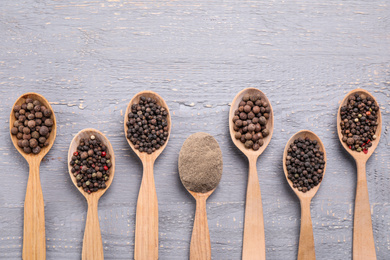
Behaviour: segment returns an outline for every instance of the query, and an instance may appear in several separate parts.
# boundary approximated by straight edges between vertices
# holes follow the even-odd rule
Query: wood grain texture
[[[296,259],[298,249],[300,216],[299,201],[286,183],[281,162],[284,146],[292,134],[302,129],[313,130],[325,144],[328,159],[327,174],[311,205],[311,213],[317,259],[346,260],[352,257],[353,217],[357,169],[353,160],[341,145],[337,137],[336,116],[339,103],[350,90],[361,87],[370,91],[379,102],[382,113],[382,136],[377,148],[367,163],[367,178],[376,253],[378,259],[390,259],[390,159],[390,71],[389,34],[390,10],[388,2],[383,0],[360,1],[187,1],[132,2],[126,1],[35,1],[5,0],[0,2],[0,29],[2,33],[0,44],[0,139],[0,160],[2,187],[0,191],[0,258],[8,260],[20,259],[22,255],[23,227],[23,205],[28,176],[28,165],[14,148],[10,139],[8,122],[11,106],[22,93],[34,91],[44,95],[55,110],[58,128],[56,142],[39,167],[45,206],[47,259],[80,260],[87,208],[84,198],[74,187],[67,173],[67,151],[72,138],[79,130],[90,127],[101,130],[113,145],[116,157],[115,181],[99,202],[99,216],[105,259],[129,259],[134,253],[134,238],[136,203],[142,176],[142,164],[126,142],[123,129],[123,119],[127,104],[134,95],[142,90],[154,90],[164,98],[170,109],[173,124],[169,144],[156,161],[154,174],[159,205],[159,259],[178,260],[188,259],[195,206],[193,199],[180,182],[177,166],[178,154],[184,141],[190,134],[201,131],[212,134],[221,146],[224,162],[223,176],[217,190],[207,199],[207,210],[213,259],[241,260],[248,161],[231,141],[228,126],[229,105],[237,93],[247,87],[257,87],[265,93],[272,104],[275,118],[272,141],[257,162],[262,196],[267,259]]]
[[[213,193],[215,189],[204,193],[188,191],[193,196],[196,201],[196,209],[195,213],[193,229],[191,237],[190,248],[190,255],[189,260],[212,260],[211,250],[211,246],[207,215],[206,205],[206,201],[209,196]]]

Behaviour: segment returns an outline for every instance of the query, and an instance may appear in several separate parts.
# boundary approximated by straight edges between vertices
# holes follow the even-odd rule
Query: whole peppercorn
[[[256,105],[256,106],[253,107],[252,110],[254,114],[256,114],[260,113],[260,107]]]
[[[269,134],[269,130],[268,129],[264,129],[262,132],[263,137],[267,137]]]
[[[68,163],[72,166],[71,171],[76,178],[77,184],[78,187],[82,187],[84,191],[89,194],[97,191],[106,187],[105,183],[109,178],[111,163],[108,163],[107,157],[111,158],[109,154],[105,145],[95,136],[92,135],[88,138],[84,139],[80,139],[80,141],[76,151],[74,152],[70,162]],[[104,168],[105,178],[103,178],[103,173],[101,172]],[[102,159],[102,153],[106,153],[106,157],[105,155]]]
[[[258,150],[264,143],[263,138],[269,135],[269,131],[266,127],[268,117],[269,119],[270,108],[268,102],[262,101],[261,96],[257,94],[251,95],[245,94],[239,104],[238,109],[234,112],[233,123],[234,123],[233,130],[236,132],[235,137],[236,139],[241,141],[246,147],[250,147],[254,150]],[[261,132],[265,130],[264,134]],[[264,112],[268,111],[268,113]],[[248,143],[248,141],[252,141]]]
[[[43,136],[45,136],[49,133],[49,129],[45,126],[41,126],[40,131],[39,129],[39,133]]]
[[[18,132],[18,128],[17,127],[13,127],[12,129],[11,127],[11,131],[12,135],[16,135]]]
[[[27,124],[30,129],[35,127],[36,126],[36,122],[32,120],[29,120]]]
[[[245,142],[245,146],[247,149],[252,148],[253,144],[253,141],[249,140]]]
[[[288,178],[292,183],[294,188],[297,188],[299,191],[306,192],[310,190],[316,186],[321,182],[323,175],[323,170],[325,167],[324,154],[321,150],[316,140],[310,140],[309,138],[301,139],[303,138],[298,138],[291,143],[287,151],[286,162],[285,166],[286,166],[288,173]]]
[[[47,109],[51,116],[51,110],[43,106],[41,106],[39,101],[31,98],[26,98],[25,102],[20,105],[15,105],[13,109],[14,114],[15,118],[14,126],[11,130],[11,134],[16,136],[18,140],[18,146],[23,148],[25,153],[32,153],[36,154],[40,152],[42,146],[49,144],[47,140],[50,134],[51,130],[51,125],[48,129],[46,135],[42,136],[40,132],[42,125],[42,113],[40,112],[41,108]],[[49,124],[54,120],[49,117],[43,119],[48,120]]]
[[[262,126],[266,125],[267,121],[265,117],[263,116],[262,115],[259,119],[259,121],[260,125],[264,125]]]
[[[342,141],[348,145],[349,149],[359,152],[363,151],[364,153],[368,153],[368,148],[372,146],[371,140],[375,140],[373,138],[377,129],[377,121],[378,117],[374,111],[379,110],[379,106],[376,103],[373,98],[365,94],[359,94],[357,93],[348,97],[346,104],[340,108],[340,114],[341,120],[340,125],[342,136],[343,134]]]
[[[165,144],[169,135],[168,118],[168,110],[165,108],[157,104],[157,100],[153,98],[146,98],[145,96],[141,96],[138,104],[133,104],[130,108],[131,110],[128,114],[128,121],[126,122],[127,130],[127,137],[133,144],[135,149],[137,149],[141,152],[146,152],[150,154]],[[235,125],[239,125],[243,123],[240,119],[235,118]]]
[[[53,126],[53,120],[49,118],[45,120],[45,124],[48,128],[49,127]]]
[[[33,138],[29,140],[29,146],[32,148],[34,148],[38,146],[38,141],[35,139]]]
[[[25,139],[22,141],[22,146],[25,147],[29,147],[29,141]]]

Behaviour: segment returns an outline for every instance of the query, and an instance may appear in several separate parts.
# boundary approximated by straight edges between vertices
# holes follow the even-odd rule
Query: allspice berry
[[[258,150],[264,143],[263,139],[269,135],[269,131],[266,127],[269,118],[270,108],[268,102],[262,100],[260,94],[245,94],[240,102],[238,107],[234,114],[233,121],[234,125],[233,128],[236,133],[235,136],[236,139],[241,141],[248,149]]]
[[[11,128],[11,134],[15,136],[18,140],[18,146],[23,149],[24,152],[29,154],[30,153],[38,154],[41,150],[42,147],[49,145],[48,139],[54,123],[51,110],[41,105],[40,101],[30,98],[26,98],[25,102],[20,105],[14,105],[13,111],[15,118],[14,127]],[[46,115],[48,116],[44,117],[41,111],[43,109],[42,111],[47,110]],[[43,118],[44,123],[42,121]]]

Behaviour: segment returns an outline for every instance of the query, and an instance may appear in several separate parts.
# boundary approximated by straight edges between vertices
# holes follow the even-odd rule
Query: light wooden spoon
[[[153,169],[156,158],[160,155],[167,145],[170,136],[171,128],[171,118],[168,106],[162,98],[157,93],[150,91],[143,91],[136,94],[129,103],[124,118],[124,127],[126,139],[134,152],[135,152],[142,162],[143,166],[143,175],[137,202],[135,237],[135,243],[134,258],[137,260],[143,260],[145,259],[154,260],[158,259],[158,203],[154,179]],[[128,114],[131,110],[131,104],[138,104],[141,96],[153,98],[157,100],[157,104],[165,108],[168,113],[167,120],[169,130],[167,139],[164,145],[150,155],[145,152],[139,152],[127,137],[127,132],[128,128],[126,124],[128,120]]]
[[[377,111],[378,123],[376,134],[377,138],[372,140],[372,145],[368,150],[367,154],[351,150],[342,140],[343,136],[341,132],[341,125],[340,127],[341,120],[340,111],[341,107],[347,104],[349,96],[356,94],[364,94],[371,97],[379,107],[379,104],[370,92],[362,89],[354,89],[345,96],[340,105],[337,116],[337,128],[340,141],[342,145],[351,156],[355,159],[357,167],[357,182],[355,203],[354,216],[353,243],[353,260],[371,260],[376,259],[375,244],[373,234],[370,206],[366,174],[366,163],[376,148],[379,142],[381,134],[382,121],[380,109]]]
[[[206,205],[206,200],[214,191],[219,183],[222,173],[222,152],[216,140],[210,135],[206,133],[197,133],[191,136],[208,136],[209,143],[215,148],[207,147],[195,147],[199,139],[188,137],[182,146],[188,149],[181,149],[178,162],[179,166],[179,174],[183,185],[196,201],[196,209],[190,247],[190,260],[211,260],[211,248],[210,237],[207,218]],[[199,155],[196,162],[202,161],[207,162],[208,168],[217,169],[217,171],[212,173],[219,173],[219,175],[212,176],[208,173],[209,177],[220,177],[213,183],[208,183],[209,185],[213,184],[212,190],[203,193],[190,190],[192,186],[188,184],[195,181],[199,182],[199,180],[193,180],[193,177],[200,176],[203,172],[199,172],[199,169],[190,169],[193,175],[189,177],[184,174],[182,169],[189,169],[190,165],[188,165],[189,160],[193,159],[190,154],[186,154],[191,148],[196,149]],[[218,148],[212,161],[210,160],[210,156],[203,156],[211,149],[216,149]],[[202,180],[204,185],[206,180]]]
[[[322,142],[318,136],[314,133],[308,130],[301,130],[292,136],[287,143],[284,150],[283,159],[283,167],[286,179],[288,183],[292,189],[298,197],[300,201],[301,207],[301,226],[299,243],[298,256],[297,260],[315,260],[315,248],[312,224],[310,210],[310,204],[313,197],[314,197],[318,190],[322,181],[316,186],[308,191],[309,192],[304,193],[293,187],[293,183],[288,178],[288,172],[286,166],[286,159],[288,152],[287,152],[290,146],[296,139],[300,138],[304,139],[307,137],[312,140],[316,140],[320,148],[319,149],[324,153],[324,157],[325,165],[323,171],[323,178],[325,174],[326,166],[326,155],[325,148]]]
[[[262,153],[268,145],[272,136],[274,123],[273,112],[271,104],[263,92],[254,88],[247,88],[238,93],[232,102],[229,115],[229,128],[232,141],[247,157],[249,162],[249,168],[247,192],[246,198],[245,217],[242,259],[245,260],[265,260],[265,243],[264,224],[262,204],[260,187],[256,165],[257,159]],[[259,150],[255,151],[254,150],[245,148],[244,144],[235,138],[235,132],[233,128],[233,121],[234,113],[245,94],[260,94],[262,100],[267,100],[271,110],[269,114],[270,116],[266,126],[270,133],[267,137],[264,138],[264,143]]]
[[[88,209],[86,222],[83,242],[82,255],[82,260],[100,260],[104,259],[104,256],[102,240],[98,215],[98,201],[110,186],[113,180],[115,171],[115,160],[114,151],[109,141],[104,134],[97,130],[90,128],[81,130],[79,133],[78,132],[71,142],[68,152],[68,168],[71,179],[75,186],[83,195],[86,199],[88,204]],[[84,191],[82,187],[78,187],[76,179],[71,171],[72,167],[69,163],[72,159],[73,154],[76,150],[81,138],[88,139],[92,134],[101,141],[106,146],[111,157],[110,159],[112,164],[109,170],[109,179],[107,180],[105,189],[100,189],[96,192],[89,194]]]
[[[10,134],[12,142],[21,155],[25,158],[29,165],[29,175],[26,192],[24,207],[24,224],[23,247],[22,259],[33,259],[42,260],[46,259],[46,247],[45,228],[44,203],[40,179],[39,167],[43,158],[49,151],[53,145],[56,135],[56,130],[57,126],[54,111],[47,100],[43,96],[36,93],[31,92],[24,94],[18,98],[13,106],[23,104],[27,98],[31,98],[40,101],[41,104],[52,111],[52,117],[53,123],[52,130],[48,139],[49,145],[42,148],[38,154],[26,154],[18,145],[18,140],[15,135]],[[12,128],[16,119],[12,109],[10,116],[10,129]]]

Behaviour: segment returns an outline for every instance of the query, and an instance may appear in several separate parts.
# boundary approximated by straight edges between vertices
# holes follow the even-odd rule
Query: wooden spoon
[[[247,88],[238,93],[232,102],[229,115],[229,128],[232,141],[247,157],[249,162],[249,168],[247,192],[246,199],[245,217],[242,258],[244,260],[254,260],[265,259],[265,244],[264,225],[262,204],[260,187],[256,165],[257,159],[262,153],[268,145],[271,139],[273,132],[273,127],[274,123],[273,116],[273,112],[271,104],[263,92],[254,88]],[[267,128],[271,134],[264,138],[264,143],[259,150],[255,151],[254,150],[245,148],[244,144],[235,138],[235,132],[233,128],[233,121],[234,113],[245,94],[260,94],[262,100],[267,100],[271,110],[269,119],[267,121]]]
[[[139,152],[134,146],[130,140],[126,138],[130,146],[140,159],[143,165],[143,176],[137,202],[136,221],[134,258],[137,260],[142,260],[146,259],[153,260],[158,259],[158,204],[155,186],[153,170],[155,160],[160,155],[167,145],[170,136],[171,128],[171,118],[168,106],[162,98],[157,93],[150,91],[142,91],[135,95],[128,104],[124,118],[124,125],[125,135],[126,137],[128,128],[126,124],[128,120],[128,114],[131,110],[131,104],[138,104],[141,96],[153,98],[157,100],[157,104],[165,108],[168,113],[167,117],[169,132],[167,139],[164,145],[150,155],[145,152]]]
[[[190,260],[211,260],[211,245],[207,218],[206,205],[206,200],[214,191],[219,183],[222,173],[222,153],[217,141],[209,134],[200,132],[202,133],[197,133],[187,138],[183,145],[187,149],[181,149],[178,162],[180,178],[184,186],[187,190],[196,200],[196,209],[193,229],[190,247]],[[188,162],[193,160],[197,163],[206,162],[209,169],[215,169],[215,171],[209,172],[207,179],[203,179],[202,173],[200,168],[194,169],[190,169]],[[192,191],[190,183],[194,183],[195,182],[199,182],[198,186],[203,186],[205,193]],[[196,145],[201,139],[207,140],[210,146],[204,146],[200,147]],[[210,159],[211,155],[205,155],[212,149],[216,149],[211,161]],[[194,160],[194,150],[196,150],[199,155]],[[191,171],[191,176],[186,176],[187,169]],[[213,182],[209,182],[209,178],[213,178]],[[200,181],[198,176],[202,176]],[[191,154],[187,152],[191,150]],[[206,184],[209,188],[205,188]]]
[[[31,92],[24,94],[18,98],[13,106],[23,104],[27,98],[31,98],[40,101],[41,104],[52,111],[52,117],[53,123],[52,130],[48,139],[49,145],[42,148],[38,154],[26,154],[18,145],[18,140],[15,135],[10,134],[12,142],[21,155],[25,158],[29,165],[29,175],[26,192],[24,207],[24,224],[23,247],[22,259],[35,259],[39,260],[46,259],[46,247],[45,228],[44,203],[40,179],[39,167],[43,158],[49,151],[53,145],[56,135],[56,121],[54,111],[47,100],[42,96],[36,93]],[[10,129],[12,128],[16,119],[12,109],[10,116]]]
[[[313,232],[310,210],[310,206],[311,200],[319,189],[321,182],[316,186],[308,191],[309,192],[304,193],[293,187],[293,183],[288,178],[288,172],[286,166],[286,158],[288,153],[287,151],[292,143],[299,138],[305,139],[307,137],[312,140],[316,140],[317,141],[321,151],[324,153],[324,157],[325,165],[323,171],[323,176],[324,178],[326,167],[326,155],[325,148],[322,142],[318,136],[314,133],[308,130],[301,130],[291,137],[287,143],[284,150],[283,159],[283,167],[286,179],[289,185],[299,198],[301,206],[301,226],[299,243],[298,256],[297,260],[315,260],[315,248]]]
[[[91,128],[87,128],[80,131],[72,140],[68,152],[68,166],[69,174],[76,188],[83,194],[87,201],[88,205],[88,209],[82,251],[82,260],[100,260],[104,259],[103,247],[99,222],[98,213],[98,201],[110,186],[113,180],[115,171],[115,160],[114,151],[109,141],[104,134],[97,130]],[[108,180],[107,180],[105,189],[100,189],[96,192],[89,194],[84,191],[82,187],[78,187],[76,179],[71,171],[72,167],[69,163],[72,159],[73,154],[76,150],[81,138],[88,139],[92,134],[101,141],[106,146],[111,157],[110,159],[112,164],[109,170],[110,175]]]
[[[382,121],[380,109],[377,111],[378,123],[376,134],[377,138],[372,141],[372,145],[368,150],[367,154],[351,150],[342,140],[343,136],[341,132],[341,125],[340,127],[341,120],[340,111],[341,107],[347,104],[349,96],[356,94],[364,94],[371,97],[379,107],[379,104],[370,92],[362,89],[354,89],[345,96],[340,105],[337,116],[337,128],[340,141],[342,145],[351,156],[355,159],[357,166],[357,182],[355,203],[354,218],[353,241],[353,260],[369,260],[376,259],[375,244],[373,234],[370,206],[366,174],[366,163],[376,148],[379,142],[381,134]]]

